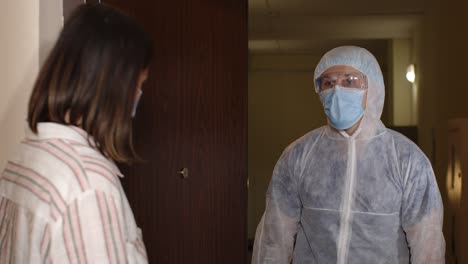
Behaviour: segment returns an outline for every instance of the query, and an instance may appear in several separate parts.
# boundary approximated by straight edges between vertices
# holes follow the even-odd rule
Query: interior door
[[[247,235],[247,65],[247,0],[141,0],[137,1],[119,0],[103,0],[102,2],[115,6],[137,18],[155,40],[155,50],[154,61],[135,120],[135,135],[137,149],[146,161],[124,169],[125,178],[123,182],[137,221],[142,230],[149,257],[151,263],[246,263]],[[185,167],[184,177],[180,172]]]

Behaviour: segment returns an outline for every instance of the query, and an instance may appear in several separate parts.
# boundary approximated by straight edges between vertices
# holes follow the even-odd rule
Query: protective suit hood
[[[324,71],[333,66],[344,65],[353,67],[366,75],[368,80],[367,103],[363,119],[360,126],[360,132],[356,133],[356,138],[368,138],[374,136],[383,132],[384,127],[380,119],[382,114],[385,96],[385,89],[382,72],[376,58],[367,50],[363,48],[352,46],[343,46],[332,49],[323,56],[317,66],[314,73],[314,80],[321,76]],[[329,135],[336,138],[338,133],[333,133],[330,128]],[[314,81],[316,91],[318,91],[317,85]]]

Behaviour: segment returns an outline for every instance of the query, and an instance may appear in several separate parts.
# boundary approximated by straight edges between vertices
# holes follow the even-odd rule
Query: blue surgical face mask
[[[325,112],[332,126],[337,129],[342,130],[350,128],[359,121],[364,114],[364,110],[362,106],[365,90],[353,88],[346,88],[339,86],[335,86],[334,88],[326,90],[320,93]]]
[[[140,102],[141,97],[143,93],[141,90],[142,89],[138,89],[138,94],[136,100],[135,100],[132,112],[132,118],[134,118],[135,117],[139,102]]]

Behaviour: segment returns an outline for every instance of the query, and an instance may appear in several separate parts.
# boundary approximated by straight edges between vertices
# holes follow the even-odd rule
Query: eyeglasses
[[[362,73],[358,72],[330,72],[322,75],[316,80],[316,85],[318,89],[317,93],[325,90],[333,88],[337,85],[346,88],[367,89],[367,80],[366,76]]]

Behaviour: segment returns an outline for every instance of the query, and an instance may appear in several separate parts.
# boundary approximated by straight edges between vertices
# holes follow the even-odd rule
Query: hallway
[[[322,105],[313,92],[313,70],[322,54],[333,47],[344,45],[356,45],[366,48],[376,56],[383,71],[386,87],[385,105],[382,120],[386,126],[401,132],[415,141],[430,160],[434,169],[445,207],[444,222],[444,234],[446,242],[446,263],[468,263],[468,229],[465,224],[468,220],[468,204],[462,186],[462,171],[468,170],[468,132],[465,125],[468,119],[468,108],[465,101],[468,96],[468,90],[464,86],[446,83],[445,76],[467,76],[468,68],[464,62],[468,60],[468,2],[461,0],[434,0],[380,1],[362,0],[347,2],[337,0],[329,1],[285,0],[249,0],[249,7],[249,223],[248,237],[252,240],[258,223],[264,211],[265,195],[273,168],[283,149],[296,139],[313,129],[325,124],[326,120],[322,112]],[[412,84],[406,78],[408,65],[414,65],[416,78]]]

